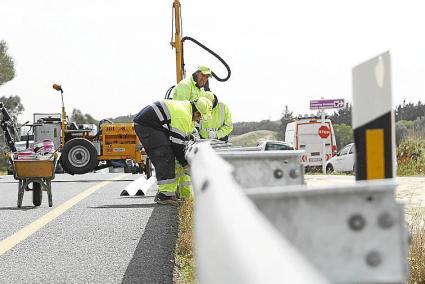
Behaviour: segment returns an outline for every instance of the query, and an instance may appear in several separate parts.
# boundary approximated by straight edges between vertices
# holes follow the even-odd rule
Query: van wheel
[[[98,163],[97,158],[97,152],[95,146],[89,141],[85,139],[81,138],[75,138],[65,143],[62,153],[60,161],[62,168],[66,171],[71,174],[84,174],[93,171],[96,167]]]
[[[326,173],[329,173],[327,174],[334,172],[334,170],[332,164],[328,164],[326,167]]]

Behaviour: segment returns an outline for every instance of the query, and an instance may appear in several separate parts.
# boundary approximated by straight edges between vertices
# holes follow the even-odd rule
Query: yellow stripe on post
[[[367,179],[385,179],[385,167],[384,144],[384,129],[366,129],[366,151]]]

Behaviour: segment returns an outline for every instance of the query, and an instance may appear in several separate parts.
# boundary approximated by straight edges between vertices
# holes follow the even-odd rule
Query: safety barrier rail
[[[265,218],[243,192],[232,176],[232,167],[218,156],[207,142],[189,147],[186,156],[191,165],[192,183],[195,190],[196,201],[195,206],[195,251],[197,266],[197,273],[200,283],[329,283],[316,270]]]
[[[189,147],[186,156],[191,165],[192,183],[195,193],[195,253],[200,283],[328,283],[405,283],[408,276],[407,259],[407,236],[402,205],[395,203],[394,194],[396,186],[392,181],[362,182],[346,187],[308,188],[303,185],[272,185],[261,186],[257,184],[243,188],[243,180],[254,175],[257,179],[262,176],[263,172],[242,171],[235,175],[235,168],[231,165],[232,158],[228,156],[225,161],[206,143],[198,143]],[[258,158],[256,162],[263,163],[268,157]]]

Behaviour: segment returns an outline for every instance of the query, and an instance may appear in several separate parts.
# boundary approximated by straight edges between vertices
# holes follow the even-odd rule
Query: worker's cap
[[[210,76],[212,75],[212,73],[211,69],[205,66],[199,66],[198,68],[198,72],[199,70],[202,74]]]
[[[203,120],[207,120],[211,119],[212,105],[212,103],[208,98],[204,97],[200,97],[196,102],[195,100],[195,105],[196,109],[200,112]]]

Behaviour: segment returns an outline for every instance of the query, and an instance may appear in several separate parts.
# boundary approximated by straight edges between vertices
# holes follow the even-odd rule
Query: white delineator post
[[[391,80],[391,67],[390,52],[385,52],[353,68],[353,110],[352,121],[356,151],[356,180],[363,180],[393,178],[395,175],[395,146],[394,113],[392,103]]]

